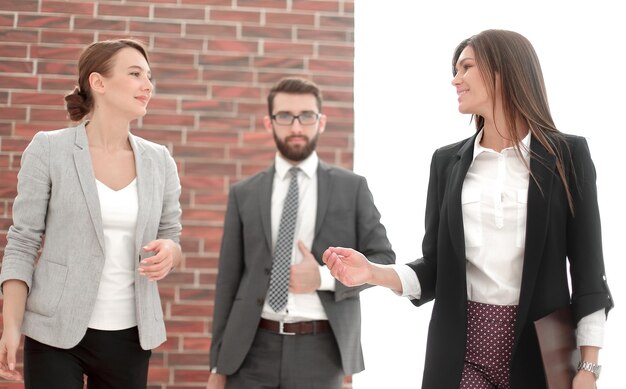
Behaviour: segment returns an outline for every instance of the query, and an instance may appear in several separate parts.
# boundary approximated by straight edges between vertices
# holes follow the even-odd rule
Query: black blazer
[[[511,388],[545,388],[545,379],[533,322],[559,308],[571,303],[576,321],[602,308],[608,312],[613,303],[606,280],[603,260],[599,211],[597,201],[595,170],[585,138],[565,134],[563,140],[555,140],[564,157],[566,174],[574,203],[574,217],[570,212],[563,184],[556,170],[556,160],[533,136],[531,140],[531,175],[529,183],[525,251],[518,314],[515,326],[515,338],[511,366],[512,371]],[[466,264],[461,199],[462,186],[473,156],[475,135],[469,139],[438,149],[432,158],[425,219],[425,236],[423,242],[423,257],[409,264],[418,276],[422,290],[421,299],[412,301],[418,306],[435,299],[430,323],[422,388],[451,389],[458,388],[462,372],[466,341]],[[569,259],[572,287],[570,294],[566,265]]]

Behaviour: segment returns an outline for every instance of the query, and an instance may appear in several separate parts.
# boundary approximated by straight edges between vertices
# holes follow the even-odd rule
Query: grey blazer
[[[239,368],[250,348],[257,330],[269,284],[272,262],[271,217],[271,194],[275,168],[271,167],[233,186],[230,191],[220,255],[212,329],[211,366],[216,368],[218,373],[231,375]],[[330,246],[354,247],[374,262],[387,264],[395,262],[395,255],[388,240],[384,226],[380,222],[380,214],[375,206],[365,178],[347,170],[320,163],[317,170],[318,180],[318,202],[314,238],[311,250],[315,258],[321,264],[322,253]],[[364,287],[349,288],[336,281],[335,291],[317,291],[338,345],[344,373],[348,375],[361,371],[364,367],[360,338],[360,306],[359,293]]]
[[[9,228],[0,277],[0,284],[7,280],[18,279],[26,283],[29,291],[22,328],[23,334],[48,345],[61,348],[70,348],[78,344],[85,334],[97,294],[105,257],[105,252],[101,212],[84,123],[76,127],[38,133],[23,153],[17,188],[18,193],[13,206],[13,225]],[[179,197],[181,188],[175,163],[166,148],[129,134],[129,138],[135,157],[139,202],[135,249],[137,267],[141,258],[153,253],[143,253],[142,246],[155,239],[170,239],[178,243],[181,230]],[[157,283],[152,282],[135,272],[136,315],[142,349],[153,349],[166,340],[166,335]],[[38,262],[38,250],[43,246]]]

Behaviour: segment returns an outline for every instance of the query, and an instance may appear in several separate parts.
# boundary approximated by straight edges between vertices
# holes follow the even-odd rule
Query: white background
[[[604,367],[598,388],[617,388],[623,385],[626,318],[622,308],[626,303],[624,268],[625,256],[623,248],[626,243],[624,179],[626,175],[623,169],[626,140],[624,119],[626,82],[626,24],[618,7],[620,1],[546,1],[528,0],[524,2],[496,1],[442,1],[385,0],[356,2],[355,19],[356,60],[355,66],[355,172],[366,176],[400,264],[421,257],[426,189],[431,155],[436,148],[469,137],[475,129],[469,125],[469,116],[458,113],[455,90],[451,85],[451,59],[454,48],[462,40],[485,29],[498,28],[518,31],[533,43],[541,62],[554,121],[561,131],[586,136],[595,163],[603,230],[604,255],[608,281],[618,307],[610,313],[600,360]],[[417,388],[421,386],[427,330],[432,304],[417,308],[407,300],[379,287],[362,292],[363,318],[363,336],[366,370],[352,377],[354,389],[381,388]],[[332,132],[332,116],[328,127]]]

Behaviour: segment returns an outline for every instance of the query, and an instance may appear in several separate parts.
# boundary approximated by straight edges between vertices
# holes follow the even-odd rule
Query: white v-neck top
[[[135,243],[138,209],[137,181],[136,177],[128,186],[116,191],[96,179],[101,211],[105,245],[105,262],[101,277],[97,298],[89,324],[90,328],[102,330],[119,330],[133,327],[137,325],[136,319],[134,282],[135,276]]]

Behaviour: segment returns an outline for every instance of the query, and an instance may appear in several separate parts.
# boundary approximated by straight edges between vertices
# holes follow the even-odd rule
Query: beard
[[[308,157],[315,151],[320,132],[318,130],[313,138],[310,139],[303,135],[297,135],[287,136],[283,141],[276,135],[276,131],[273,131],[273,136],[278,150],[282,156],[291,161],[298,162],[305,160]],[[306,145],[291,145],[287,142],[294,137],[300,137],[306,139]]]

